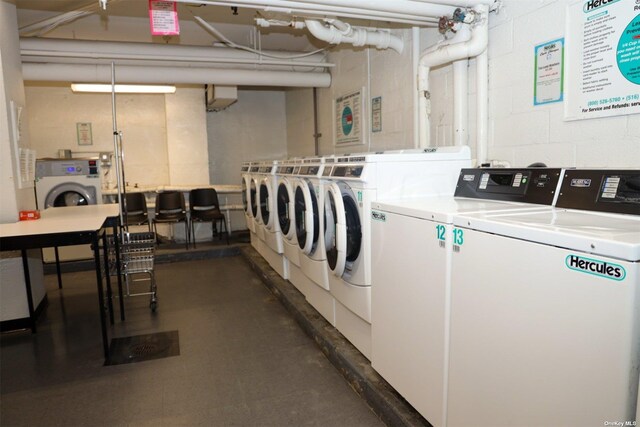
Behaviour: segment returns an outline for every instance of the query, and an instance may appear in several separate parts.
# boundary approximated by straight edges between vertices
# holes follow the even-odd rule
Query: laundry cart
[[[125,292],[124,296],[129,297],[134,296],[151,295],[150,306],[152,312],[155,312],[157,308],[157,288],[154,273],[155,244],[156,240],[155,233],[151,232],[138,232],[134,233],[125,231],[122,235],[122,239],[119,246],[120,264],[120,272],[123,276],[125,280]],[[109,236],[109,274],[112,276],[117,276],[117,262],[114,240],[114,236]],[[137,282],[149,282],[149,291],[132,292],[133,284]]]

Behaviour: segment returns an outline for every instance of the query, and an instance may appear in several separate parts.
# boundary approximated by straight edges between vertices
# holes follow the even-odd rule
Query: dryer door
[[[261,218],[263,223],[267,229],[272,230],[274,229],[274,215],[271,215],[271,204],[273,199],[272,194],[272,188],[271,177],[265,177],[260,184],[259,195]]]
[[[344,271],[346,263],[346,229],[344,204],[342,198],[341,190],[336,183],[330,183],[325,193],[324,203],[325,223],[324,240],[327,262],[330,268],[336,276],[341,277]]]
[[[248,193],[250,185],[248,182],[251,179],[246,175],[245,174],[242,178],[242,200],[244,208],[245,213],[249,215],[251,214],[249,206],[249,201],[250,197]]]
[[[253,218],[258,219],[259,221],[258,214],[258,208],[257,179],[253,178],[255,179],[251,179],[249,192],[251,207],[251,211]]]
[[[295,221],[298,244],[304,254],[309,255],[313,253],[318,239],[319,231],[319,219],[317,201],[313,187],[309,181],[305,179],[299,181],[296,186],[294,211],[295,209]]]
[[[291,202],[293,199],[293,191],[287,179],[279,180],[277,192],[277,217],[281,231],[288,240],[292,240],[295,236],[294,227],[292,227],[292,217],[293,219],[292,211],[293,205]]]
[[[77,206],[88,205],[92,205],[97,204],[96,188],[92,186],[84,186],[79,183],[63,183],[56,186],[50,190],[46,197],[44,209],[51,207]]]

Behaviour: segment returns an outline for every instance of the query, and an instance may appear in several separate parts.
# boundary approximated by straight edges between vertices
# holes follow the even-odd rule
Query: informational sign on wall
[[[149,15],[151,31],[151,35],[179,35],[180,33],[178,16],[176,3],[173,1],[153,0],[149,0]]]
[[[78,145],[82,146],[91,145],[93,144],[92,135],[92,128],[91,123],[76,123],[77,133],[77,137]]]
[[[371,128],[372,132],[382,132],[382,98],[383,97],[380,96],[372,98],[371,110],[372,108],[372,117]]]
[[[564,39],[562,38],[535,46],[534,52],[535,56],[534,64],[535,68],[534,105],[538,105],[563,101],[563,89]]]
[[[566,83],[565,120],[583,119],[640,113],[640,3],[636,0],[580,0],[567,5],[566,62],[567,78]]]
[[[362,121],[363,108],[362,101],[362,90],[354,92],[338,97],[335,102],[335,123],[336,145],[352,145],[364,143],[362,129],[363,124]]]

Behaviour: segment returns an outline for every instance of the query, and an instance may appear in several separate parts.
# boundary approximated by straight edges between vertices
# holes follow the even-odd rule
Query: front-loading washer
[[[329,279],[329,288],[336,301],[336,328],[366,357],[371,359],[371,236],[370,231],[372,215],[371,204],[376,201],[397,198],[444,194],[453,194],[458,175],[461,169],[470,166],[470,152],[467,146],[384,153],[369,153],[336,157],[333,162],[325,165],[324,178],[328,181],[325,185],[323,210],[326,221],[323,235],[327,261],[325,265]]]
[[[451,258],[453,253],[461,244],[459,232],[451,225],[455,214],[479,212],[504,212],[549,210],[557,196],[562,169],[545,169],[463,169],[460,173],[454,195],[413,198],[373,203],[371,229],[372,263],[372,367],[435,427],[447,425],[446,418],[448,370]]]
[[[453,217],[454,226],[461,230],[463,242],[452,257],[451,298],[451,330],[447,420],[449,426],[497,426],[534,425],[538,426],[630,425],[635,424],[640,354],[640,170],[568,170],[565,174],[555,210],[505,213],[466,214]]]
[[[252,240],[255,235],[255,226],[253,220],[250,203],[251,199],[250,191],[251,181],[251,162],[243,162],[241,166],[241,175],[242,195],[242,199],[243,205],[246,224],[247,228],[250,232],[250,237]]]
[[[269,170],[260,181],[258,189],[259,211],[260,225],[263,229],[264,241],[263,251],[262,255],[276,272],[285,279],[288,279],[288,261],[283,255],[283,239],[277,212],[277,199],[276,195],[278,178],[277,177],[278,171],[281,161],[272,161],[269,166]]]
[[[323,181],[322,176],[325,159],[321,157],[311,157],[303,159],[299,170],[294,192],[294,215],[297,241],[300,252],[300,266],[302,271],[312,283],[305,288],[307,301],[328,321],[333,325],[335,324],[335,299],[329,291],[328,275],[325,266],[326,257],[322,235],[322,231],[324,227],[324,216],[322,211],[323,197]]]
[[[36,160],[36,198],[38,209],[44,209],[55,207],[93,205],[102,203],[102,196],[99,163],[98,159],[91,158],[87,159],[52,159],[46,158]],[[93,258],[93,252],[88,245],[77,245],[73,246],[66,246],[58,248],[60,261],[80,260]],[[43,251],[43,262],[56,262],[54,249],[46,247]]]

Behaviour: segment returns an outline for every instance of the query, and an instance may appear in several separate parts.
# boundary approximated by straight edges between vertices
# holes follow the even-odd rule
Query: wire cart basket
[[[129,297],[133,296],[150,295],[150,309],[155,312],[158,304],[156,283],[154,273],[154,263],[156,238],[154,232],[141,232],[131,233],[126,231],[122,233],[122,240],[119,245],[120,261],[120,271],[125,279],[126,292],[124,296]],[[114,242],[114,236],[108,236],[109,258],[109,274],[117,277],[116,254]],[[149,291],[132,293],[131,289],[134,282],[142,282],[140,281],[149,282]]]

